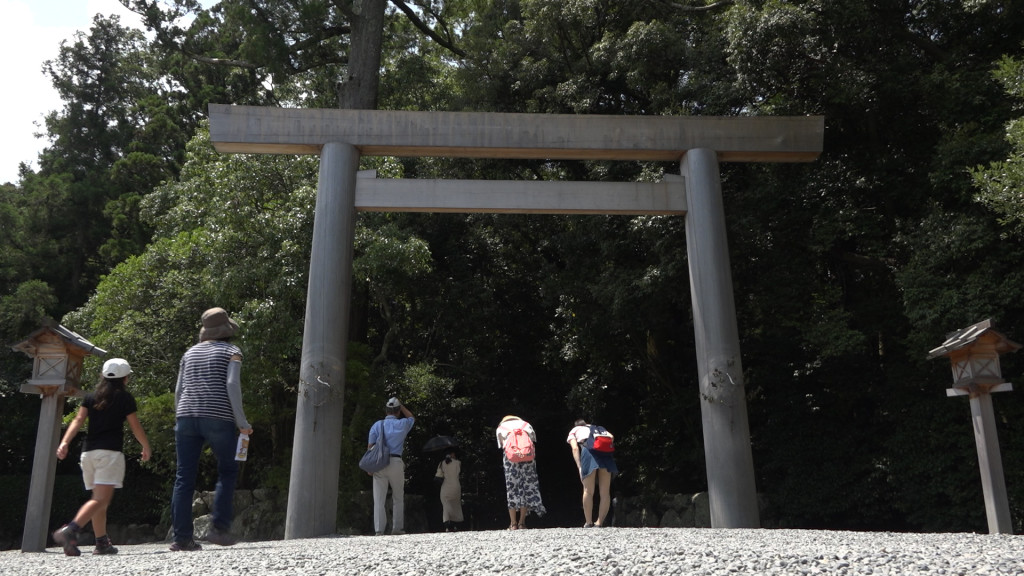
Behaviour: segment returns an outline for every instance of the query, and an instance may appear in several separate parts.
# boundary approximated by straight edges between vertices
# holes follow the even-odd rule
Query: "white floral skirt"
[[[503,454],[503,461],[506,485],[508,508],[513,509],[527,508],[531,513],[541,516],[546,513],[542,500],[539,488],[539,481],[535,461],[515,463],[511,462]]]

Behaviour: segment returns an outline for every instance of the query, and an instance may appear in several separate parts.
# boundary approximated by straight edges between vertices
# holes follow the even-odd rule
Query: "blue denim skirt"
[[[613,453],[596,451],[581,447],[580,452],[580,468],[581,478],[585,478],[594,473],[597,469],[601,468],[605,469],[611,473],[613,477],[619,473],[613,457]]]

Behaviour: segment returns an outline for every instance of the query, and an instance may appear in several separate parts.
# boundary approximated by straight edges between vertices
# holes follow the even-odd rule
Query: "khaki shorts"
[[[112,485],[116,488],[121,488],[125,474],[125,460],[122,452],[109,450],[91,450],[81,454],[80,464],[83,472],[83,479],[86,490],[92,490],[97,484],[104,485]]]

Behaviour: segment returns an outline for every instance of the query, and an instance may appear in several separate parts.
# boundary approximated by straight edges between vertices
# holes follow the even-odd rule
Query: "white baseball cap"
[[[102,375],[106,378],[123,378],[133,373],[129,364],[125,359],[119,358],[112,358],[104,363],[102,370]]]

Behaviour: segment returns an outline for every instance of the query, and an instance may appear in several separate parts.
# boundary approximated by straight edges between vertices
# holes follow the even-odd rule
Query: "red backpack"
[[[503,447],[506,458],[511,462],[516,463],[533,461],[535,457],[535,453],[534,444],[529,434],[520,426],[515,428],[507,427],[507,433]]]
[[[614,436],[602,426],[589,425],[590,434],[585,443],[585,447],[591,450],[602,452],[614,452]]]

